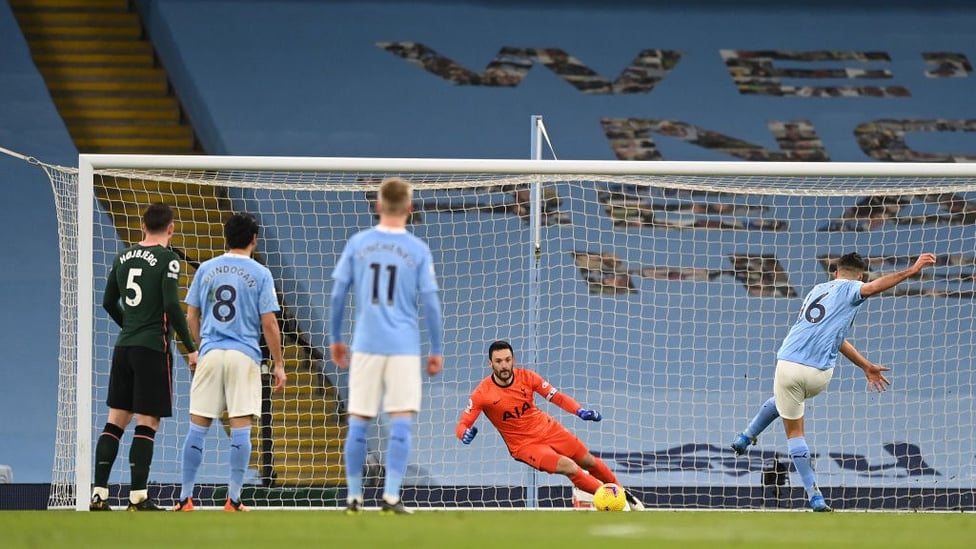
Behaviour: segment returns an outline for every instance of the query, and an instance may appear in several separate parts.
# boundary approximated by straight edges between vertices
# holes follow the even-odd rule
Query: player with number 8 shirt
[[[253,258],[258,243],[259,223],[254,215],[238,211],[224,223],[225,253],[205,261],[199,266],[186,296],[187,318],[191,332],[200,345],[200,359],[193,378],[190,395],[190,425],[182,446],[180,500],[174,510],[192,511],[196,477],[202,462],[207,432],[212,422],[226,412],[230,429],[230,443],[227,494],[224,510],[230,512],[248,511],[241,498],[245,474],[248,468],[252,448],[251,435],[252,418],[260,416],[262,393],[260,340],[263,334],[273,361],[274,391],[283,388],[287,382],[280,331],[276,314],[280,309],[271,270]]]

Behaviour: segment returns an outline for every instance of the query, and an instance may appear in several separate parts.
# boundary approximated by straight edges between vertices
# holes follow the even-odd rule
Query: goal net
[[[920,252],[936,252],[938,265],[863,305],[849,338],[868,359],[891,368],[892,390],[869,394],[861,371],[841,358],[828,391],[807,403],[806,426],[819,484],[834,509],[973,509],[976,444],[974,305],[976,270],[976,167],[961,164],[733,163],[196,157],[81,155],[78,170],[45,166],[54,183],[61,231],[63,278],[59,415],[50,507],[88,508],[94,443],[107,417],[105,400],[111,351],[118,329],[100,307],[102,288],[115,253],[141,238],[140,215],[149,202],[164,201],[176,208],[177,233],[171,245],[185,260],[184,292],[198,264],[222,252],[222,222],[232,211],[252,211],[263,225],[258,256],[276,278],[289,375],[289,388],[270,397],[252,433],[255,444],[243,498],[254,507],[328,508],[344,505],[343,447],[347,375],[327,359],[327,314],[332,270],[348,236],[375,223],[373,200],[380,179],[397,174],[415,182],[415,211],[408,228],[430,244],[437,267],[446,328],[445,370],[424,382],[423,408],[417,418],[403,500],[414,508],[559,508],[574,505],[569,481],[516,463],[484,416],[477,420],[482,434],[468,447],[454,437],[455,425],[472,389],[488,374],[487,345],[498,338],[512,342],[518,365],[537,371],[556,387],[605,416],[601,423],[583,422],[537,397],[536,404],[572,430],[649,508],[805,508],[802,484],[791,468],[781,423],[775,422],[742,457],[728,447],[771,392],[776,351],[811,286],[828,279],[833,258],[855,250],[870,259],[870,277],[908,267]],[[189,372],[181,355],[174,362],[174,417],[161,422],[150,477],[150,494],[162,505],[174,503],[180,480],[180,448],[188,427]],[[230,440],[218,421],[210,430],[196,498],[204,504],[223,501]],[[370,429],[366,506],[373,505],[382,482],[386,423],[381,416]],[[127,501],[129,426],[112,477],[111,504]]]

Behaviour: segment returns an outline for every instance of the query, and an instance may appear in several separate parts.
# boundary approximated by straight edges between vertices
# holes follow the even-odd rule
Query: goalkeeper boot
[[[173,507],[172,511],[185,512],[191,512],[195,510],[193,502],[191,497],[189,497],[180,501]]]
[[[95,494],[91,498],[89,511],[110,511],[112,510],[107,501],[103,500],[99,495]]]
[[[225,503],[223,510],[226,512],[248,512],[251,510],[239,501],[235,502],[229,498],[228,498]]]
[[[399,500],[395,503],[390,503],[384,498],[381,503],[381,514],[391,515],[390,514],[404,515],[413,514],[413,511],[404,507],[403,503]]]
[[[572,503],[574,508],[579,509],[588,509],[593,508],[593,495],[582,490],[575,486],[572,487]]]
[[[163,511],[167,510],[157,506],[148,498],[140,502],[136,503],[130,501],[126,511],[134,512],[151,511]]]
[[[641,511],[645,509],[645,507],[643,503],[633,495],[631,491],[627,489],[624,489],[624,493],[628,506],[629,510],[634,511]]]
[[[748,446],[757,444],[757,438],[748,436],[743,433],[739,433],[732,442],[730,446],[734,451],[736,455],[743,455],[747,450]]]

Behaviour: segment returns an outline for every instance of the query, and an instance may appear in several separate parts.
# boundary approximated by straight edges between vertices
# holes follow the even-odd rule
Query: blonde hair
[[[412,194],[413,188],[408,180],[398,177],[389,177],[382,180],[379,190],[379,199],[380,209],[382,213],[390,215],[405,215],[409,213],[409,208],[412,201]]]

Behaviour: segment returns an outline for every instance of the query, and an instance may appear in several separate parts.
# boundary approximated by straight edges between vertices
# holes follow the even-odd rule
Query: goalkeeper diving
[[[473,391],[456,427],[456,436],[466,445],[471,443],[478,432],[475,422],[482,411],[500,433],[514,459],[546,473],[565,475],[581,491],[592,494],[604,483],[620,484],[615,475],[602,460],[594,456],[580,440],[551,416],[534,405],[534,393],[538,393],[557,406],[585,421],[602,421],[600,412],[584,408],[572,398],[554,388],[538,374],[530,370],[515,367],[513,347],[507,341],[495,341],[488,347],[489,365],[492,371]],[[640,510],[645,507],[630,491],[625,489],[629,510]]]

